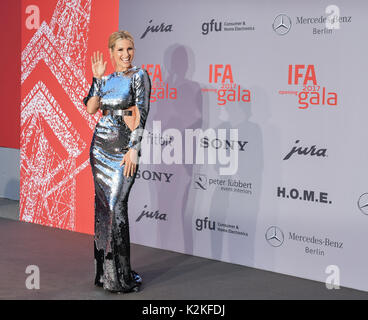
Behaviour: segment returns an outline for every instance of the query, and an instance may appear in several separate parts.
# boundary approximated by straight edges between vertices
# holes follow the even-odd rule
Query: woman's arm
[[[98,110],[100,105],[101,89],[104,80],[102,75],[105,73],[107,61],[103,62],[103,54],[98,51],[93,53],[91,57],[91,63],[93,76],[92,83],[88,95],[82,100],[87,107],[87,112],[91,114],[95,114]]]
[[[120,164],[121,165],[125,164],[124,173],[125,177],[133,176],[134,172],[136,171],[136,167],[138,163],[138,158],[140,155],[141,142],[145,125],[149,110],[150,106],[150,102],[151,84],[150,79],[146,70],[142,69],[133,75],[133,88],[135,95],[135,101],[136,105],[134,106],[137,111],[136,120],[135,118],[136,128],[131,132],[131,137],[129,143],[129,151],[124,155],[123,159]]]
[[[138,151],[139,153],[141,146],[141,142],[145,125],[149,110],[150,105],[151,82],[148,74],[146,70],[140,69],[133,77],[133,89],[135,93],[135,101],[138,112],[137,116],[139,119],[137,127],[132,131],[130,140],[129,147]]]
[[[87,108],[87,112],[91,114],[95,114],[98,111],[100,104],[101,91],[100,91],[102,84],[102,78],[99,78],[93,77],[92,85],[91,86],[88,95],[83,100],[83,101]]]

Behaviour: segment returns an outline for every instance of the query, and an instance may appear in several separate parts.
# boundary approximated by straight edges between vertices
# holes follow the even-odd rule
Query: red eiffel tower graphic
[[[76,206],[75,202],[76,194],[76,176],[89,165],[89,159],[82,153],[90,145],[82,139],[75,126],[76,117],[80,128],[80,121],[85,122],[92,131],[99,118],[99,113],[92,116],[87,113],[82,100],[88,91],[89,85],[85,78],[85,65],[91,6],[91,0],[58,0],[50,25],[44,21],[22,52],[22,69],[21,80],[23,89],[25,82],[31,90],[22,94],[24,98],[21,104],[21,147],[20,220],[71,230],[76,230]],[[61,108],[56,98],[61,92],[68,98],[72,108],[67,115],[68,108]]]

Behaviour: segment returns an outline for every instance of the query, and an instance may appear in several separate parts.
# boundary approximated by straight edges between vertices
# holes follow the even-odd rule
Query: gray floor
[[[93,236],[17,221],[19,213],[19,202],[0,198],[0,217],[0,228],[1,241],[0,252],[0,299],[119,299],[123,300],[138,299],[150,300],[161,299],[214,299],[323,299],[368,299],[368,293],[351,289],[343,288],[336,290],[328,290],[323,283],[298,278],[227,263],[201,258],[135,244],[131,244],[131,259],[133,268],[142,275],[143,283],[141,292],[118,295],[107,292],[93,285],[94,268],[93,261]],[[29,275],[24,272],[28,265],[38,265],[40,272],[40,290],[28,290],[24,284]]]

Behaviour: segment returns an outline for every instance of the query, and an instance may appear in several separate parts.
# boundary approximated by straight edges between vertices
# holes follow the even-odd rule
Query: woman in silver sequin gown
[[[130,259],[130,243],[128,209],[128,199],[131,188],[135,180],[140,152],[140,143],[149,109],[151,84],[147,71],[132,65],[134,54],[134,40],[127,31],[119,31],[112,34],[109,39],[109,52],[116,71],[110,75],[104,76],[106,65],[103,61],[102,54],[94,53],[91,59],[93,75],[93,81],[87,97],[83,101],[89,113],[96,113],[99,109],[103,110],[103,115],[96,125],[90,148],[90,162],[94,181],[95,193],[95,227],[94,246],[95,268],[95,284],[111,292],[127,292],[138,291],[142,282],[141,276],[131,268]]]

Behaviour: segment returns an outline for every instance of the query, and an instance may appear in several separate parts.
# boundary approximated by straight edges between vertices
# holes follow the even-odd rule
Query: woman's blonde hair
[[[109,38],[108,45],[108,49],[109,47],[112,51],[114,49],[116,41],[120,39],[126,39],[131,41],[133,45],[133,49],[134,47],[134,40],[131,34],[127,31],[123,30],[118,30],[120,31],[114,32],[112,33]]]

